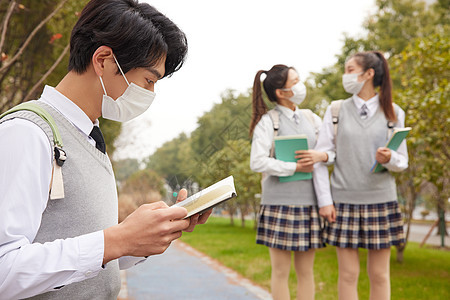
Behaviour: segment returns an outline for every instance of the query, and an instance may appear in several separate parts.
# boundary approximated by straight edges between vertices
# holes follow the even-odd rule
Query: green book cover
[[[275,155],[277,159],[287,162],[296,162],[297,160],[295,157],[295,151],[300,150],[308,150],[308,144],[306,135],[292,135],[290,136],[278,136],[274,138],[275,148]],[[312,173],[300,172],[296,172],[290,176],[280,176],[279,179],[280,182],[287,182],[301,180],[307,180],[312,179]]]
[[[387,143],[385,147],[395,151],[397,150],[410,131],[412,127],[407,127],[403,128],[395,128],[393,133],[391,137]],[[372,167],[371,170],[372,174],[373,173],[379,172],[385,169],[381,164],[376,161]]]

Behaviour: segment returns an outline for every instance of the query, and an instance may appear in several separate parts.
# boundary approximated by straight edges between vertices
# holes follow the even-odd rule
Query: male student
[[[148,4],[140,4],[135,0],[92,0],[86,6],[72,32],[70,50],[69,72],[55,88],[46,86],[41,97],[36,103],[53,117],[61,136],[67,158],[61,168],[64,197],[55,200],[48,196],[58,174],[54,161],[51,127],[38,115],[29,111],[21,111],[3,117],[0,121],[0,299],[20,299],[30,297],[41,299],[116,299],[120,288],[119,268],[127,268],[145,259],[144,257],[164,252],[171,242],[181,236],[181,231],[192,231],[195,225],[204,223],[212,211],[184,220],[188,212],[183,208],[170,208],[162,202],[143,205],[121,223],[117,224],[118,204],[114,177],[109,158],[105,153],[104,144],[97,120],[100,116],[117,121],[127,121],[143,113],[150,105],[155,95],[154,88],[157,81],[172,74],[181,67],[187,52],[186,36],[174,23]],[[181,190],[179,200],[186,198],[186,190]]]

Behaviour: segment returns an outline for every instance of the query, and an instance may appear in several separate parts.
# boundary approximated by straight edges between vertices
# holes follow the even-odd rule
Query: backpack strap
[[[50,199],[60,199],[64,198],[64,188],[61,168],[67,158],[65,151],[63,149],[63,143],[59,131],[53,118],[46,110],[36,103],[31,101],[29,102],[25,102],[18,105],[0,115],[0,119],[10,114],[21,111],[30,111],[34,113],[43,119],[50,127],[53,134],[52,139],[53,144],[54,148],[54,156],[52,170],[52,176],[50,185],[49,189]],[[26,119],[27,118],[18,116],[17,117]]]
[[[388,132],[387,139],[389,140],[393,133],[395,124],[393,121],[389,121],[387,122]],[[398,116],[399,106],[394,103],[392,103],[395,115]]]
[[[337,100],[332,102],[331,103],[331,109],[332,121],[334,129],[334,134],[336,137],[337,133],[339,118],[339,112],[342,104],[344,100]]]
[[[267,112],[272,121],[273,125],[274,132],[273,134],[272,145],[270,151],[270,156],[268,157],[274,157],[274,151],[275,147],[274,142],[275,137],[278,135],[279,125],[279,112],[275,109],[273,109]]]

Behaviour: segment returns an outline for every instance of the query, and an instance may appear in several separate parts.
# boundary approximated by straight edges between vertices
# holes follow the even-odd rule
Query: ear
[[[373,68],[369,68],[366,72],[367,79],[373,79],[375,74],[375,72]]]
[[[275,94],[278,100],[279,99],[284,98],[283,93],[284,92],[280,89],[276,89],[275,92]]]
[[[101,47],[97,48],[92,57],[92,64],[95,72],[98,76],[102,76],[105,68],[105,60],[109,59],[113,59],[113,52],[111,48],[107,46],[99,46]]]

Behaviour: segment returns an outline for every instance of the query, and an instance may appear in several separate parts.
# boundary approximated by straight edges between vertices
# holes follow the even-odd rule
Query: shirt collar
[[[374,110],[374,111],[378,108],[379,104],[379,95],[377,94],[373,97],[366,101],[362,99],[358,96],[355,93],[352,98],[353,98],[353,102],[358,109],[359,111],[363,105],[366,104],[367,108],[370,110]]]
[[[94,125],[98,126],[99,122],[97,120],[93,123],[80,107],[79,107],[73,102],[68,98],[62,94],[53,87],[46,85],[40,99],[38,100],[42,101],[51,106],[59,112],[71,123],[80,130],[80,131],[88,136],[92,130]]]
[[[284,114],[284,115],[290,119],[292,119],[294,116],[294,114],[299,114],[299,110],[296,106],[295,109],[295,111],[292,111],[291,109],[281,105],[277,104],[276,106],[279,111]]]

